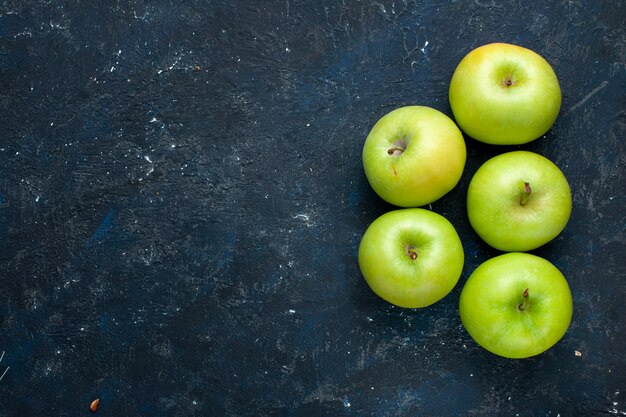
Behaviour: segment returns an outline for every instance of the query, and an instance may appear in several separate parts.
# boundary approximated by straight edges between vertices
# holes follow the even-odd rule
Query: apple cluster
[[[476,140],[493,145],[521,145],[541,137],[555,123],[561,104],[561,92],[558,80],[550,64],[542,57],[529,49],[505,43],[493,43],[474,49],[457,66],[449,85],[449,101],[456,123],[443,113],[425,106],[409,106],[396,109],[385,115],[375,124],[365,141],[363,149],[363,167],[370,185],[383,200],[402,208],[385,213],[369,225],[362,238],[358,252],[359,267],[367,283],[376,294],[392,304],[407,308],[426,307],[442,299],[455,287],[463,271],[464,255],[462,243],[453,225],[441,215],[419,207],[432,203],[445,195],[459,183],[466,161],[466,147],[462,131]],[[524,358],[543,353],[561,339],[569,326],[572,316],[572,297],[566,280],[561,272],[547,260],[524,252],[538,248],[555,238],[566,226],[572,210],[571,191],[564,175],[554,163],[539,154],[521,150],[501,154],[485,162],[472,177],[467,192],[466,208],[470,224],[480,238],[490,246],[506,253],[488,260],[473,271],[461,292],[459,310],[462,323],[472,338],[491,353],[510,358]]]

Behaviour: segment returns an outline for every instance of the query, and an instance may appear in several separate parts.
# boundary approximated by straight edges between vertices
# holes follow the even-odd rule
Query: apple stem
[[[409,247],[407,250],[408,256],[413,260],[417,259],[418,255],[416,249],[412,247]]]
[[[390,155],[394,155],[396,152],[396,151],[400,153],[400,154],[404,152],[405,149],[401,147],[394,147],[396,146],[389,148],[387,152],[389,156]]]
[[[528,300],[529,292],[527,287],[522,294],[523,298],[523,302],[518,305],[518,309],[522,311],[527,310],[530,306],[530,304]]]
[[[524,189],[521,195],[520,205],[523,205],[527,204],[529,196],[530,196],[531,192],[531,188],[529,183],[528,182],[524,182]]]

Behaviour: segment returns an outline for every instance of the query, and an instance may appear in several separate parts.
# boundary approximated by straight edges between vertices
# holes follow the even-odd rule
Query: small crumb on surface
[[[92,401],[89,408],[92,413],[95,413],[98,409],[100,400],[98,399],[96,399]]]

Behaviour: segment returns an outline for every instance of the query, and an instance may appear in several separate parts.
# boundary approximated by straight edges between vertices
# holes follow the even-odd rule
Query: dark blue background
[[[0,384],[0,416],[87,416],[89,403],[99,396],[101,416],[565,416],[626,415],[626,307],[625,165],[626,2],[570,0],[526,3],[500,0],[414,1],[229,1],[172,0],[64,1],[6,0],[0,3],[0,348],[4,352],[0,373],[10,367]],[[467,262],[458,286],[443,301],[423,310],[397,309],[373,295],[360,275],[355,254],[366,225],[391,208],[375,195],[365,179],[360,158],[365,135],[380,116],[397,107],[414,103],[434,107],[451,116],[446,90],[457,63],[473,48],[496,41],[520,44],[541,53],[553,66],[562,84],[563,104],[558,120],[546,136],[521,148],[542,153],[561,167],[572,187],[574,207],[570,224],[556,240],[533,252],[555,263],[569,280],[576,308],[570,330],[554,348],[535,358],[518,361],[500,359],[477,346],[463,329],[456,309],[461,288],[476,266],[499,253],[482,243],[468,225],[464,202],[468,181],[483,161],[504,151],[520,148],[487,146],[467,138],[468,162],[460,184],[431,208],[449,219],[462,236]]]

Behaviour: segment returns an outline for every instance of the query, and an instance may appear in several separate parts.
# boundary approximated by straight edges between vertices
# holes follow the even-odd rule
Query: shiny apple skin
[[[362,274],[372,290],[383,299],[397,306],[408,308],[419,308],[428,306],[442,299],[454,288],[462,273],[464,261],[464,251],[459,237],[453,225],[441,215],[424,209],[412,208],[391,211],[382,215],[370,224],[363,236],[358,251],[358,261]],[[415,256],[411,257],[411,251],[415,252]]]
[[[523,253],[508,253],[491,259],[483,263],[471,274],[462,291],[459,304],[460,317],[464,326],[472,338],[485,349],[495,354],[508,358],[524,358],[537,355],[547,350],[557,343],[565,334],[571,322],[573,310],[572,296],[567,281],[561,272],[547,260],[534,255]],[[527,289],[528,293],[526,308],[520,309],[524,304],[524,293]]]
[[[423,106],[409,106],[397,109],[383,116],[374,126],[365,141],[362,156],[364,171],[371,186],[380,197],[391,204],[402,207],[420,207],[438,200],[454,188],[460,180],[466,161],[466,151],[465,142],[461,132],[450,118],[437,110]],[[400,144],[405,150],[390,152]]]
[[[567,224],[572,210],[572,200],[570,187],[563,173],[553,162],[538,154],[526,151],[513,151],[496,156],[483,164],[474,175],[468,187],[467,198],[467,211],[470,223],[478,235],[488,244],[497,249],[508,252],[533,250],[549,242],[561,233]],[[529,183],[530,191],[526,203],[522,205],[525,183]]]
[[[461,130],[476,140],[490,144],[503,145],[515,145],[527,143],[544,135],[555,122],[561,107],[561,89],[556,75],[552,67],[542,56],[531,50],[520,46],[503,43],[493,43],[476,48],[463,58],[457,67],[452,77],[449,88],[449,99],[454,117]]]

